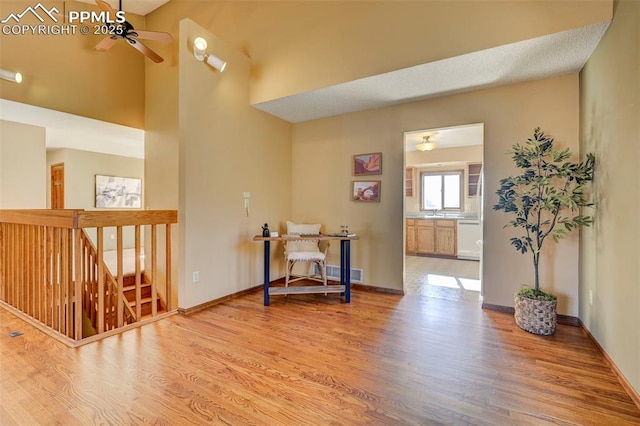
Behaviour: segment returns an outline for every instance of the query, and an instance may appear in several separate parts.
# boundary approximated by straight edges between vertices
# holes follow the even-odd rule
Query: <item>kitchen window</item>
[[[448,171],[444,172],[423,172],[420,174],[421,180],[421,210],[455,210],[460,211],[462,208],[463,182],[463,171]]]

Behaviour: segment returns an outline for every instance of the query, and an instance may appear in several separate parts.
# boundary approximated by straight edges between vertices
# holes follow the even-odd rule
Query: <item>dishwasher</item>
[[[480,260],[480,251],[482,243],[482,234],[480,221],[476,219],[458,219],[457,240],[457,256],[459,259]]]

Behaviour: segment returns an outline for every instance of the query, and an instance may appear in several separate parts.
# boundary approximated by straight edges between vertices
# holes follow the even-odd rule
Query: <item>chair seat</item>
[[[325,254],[321,252],[317,251],[293,251],[287,253],[287,260],[294,261],[325,261]]]

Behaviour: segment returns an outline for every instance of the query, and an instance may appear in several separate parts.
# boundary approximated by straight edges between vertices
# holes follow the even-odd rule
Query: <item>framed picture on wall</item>
[[[96,193],[95,202],[95,208],[139,209],[142,205],[142,179],[101,175],[95,175],[95,182]]]
[[[366,175],[377,175],[382,174],[382,153],[377,153],[359,154],[353,156],[353,168],[355,176]]]
[[[352,181],[352,200],[360,202],[380,202],[380,191],[381,181]]]

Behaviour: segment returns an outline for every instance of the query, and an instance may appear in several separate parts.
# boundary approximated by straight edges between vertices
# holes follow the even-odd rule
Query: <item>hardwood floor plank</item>
[[[553,336],[541,338],[518,329],[511,315],[481,309],[477,303],[465,303],[413,295],[402,296],[354,290],[351,304],[344,304],[337,295],[292,295],[272,298],[270,307],[262,307],[262,292],[251,293],[187,316],[178,315],[90,344],[71,350],[5,311],[0,309],[0,425],[62,424],[69,425],[108,424],[356,425],[420,425],[443,424],[491,425],[640,425],[640,412],[581,328],[560,325]],[[23,330],[24,336],[9,338],[8,331]]]

